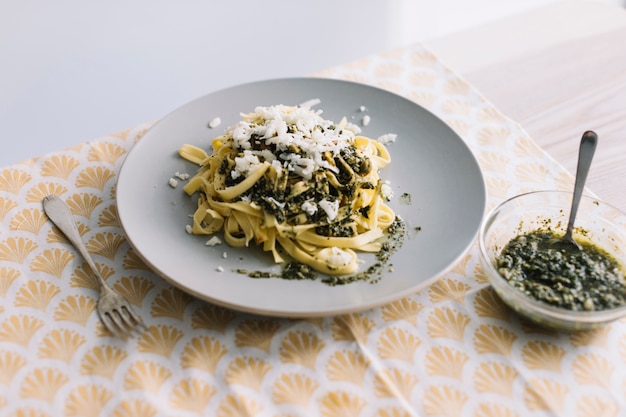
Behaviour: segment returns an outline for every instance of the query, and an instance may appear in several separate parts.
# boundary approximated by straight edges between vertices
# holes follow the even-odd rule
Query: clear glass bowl
[[[479,241],[481,266],[490,283],[502,300],[521,315],[542,326],[565,331],[585,330],[599,327],[626,315],[626,306],[606,310],[590,311],[571,311],[564,308],[559,308],[533,299],[511,286],[499,274],[495,267],[495,259],[506,244],[514,237],[547,226],[556,233],[564,233],[567,226],[571,203],[572,193],[560,191],[538,191],[519,195],[503,202],[487,216],[479,231]],[[615,208],[595,198],[583,196],[575,222],[575,229],[584,232],[585,237],[614,256],[622,266],[626,267],[626,214]]]

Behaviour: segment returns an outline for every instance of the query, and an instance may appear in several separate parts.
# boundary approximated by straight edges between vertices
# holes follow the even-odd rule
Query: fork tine
[[[119,310],[116,310],[120,316],[122,320],[126,325],[129,330],[129,333],[132,333],[136,329],[141,328],[139,327],[145,328],[145,326],[138,316],[131,307],[126,305],[119,306]]]
[[[128,325],[119,310],[115,309],[110,311],[107,313],[111,320],[116,324],[117,330],[113,333],[124,338],[128,337],[132,330],[132,326]]]
[[[120,308],[125,312],[133,319],[136,324],[144,328],[146,327],[142,319],[134,310],[131,306],[127,306],[125,305]]]
[[[104,326],[110,333],[114,335],[118,335],[119,331],[116,326],[108,312],[102,312],[98,311],[98,314],[100,318],[101,322]]]

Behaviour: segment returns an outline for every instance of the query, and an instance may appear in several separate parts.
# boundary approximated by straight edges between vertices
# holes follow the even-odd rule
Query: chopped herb
[[[402,204],[411,205],[412,203],[412,195],[408,193],[402,193],[400,197],[400,201]]]
[[[252,278],[270,278],[274,276],[275,275],[270,272],[260,271],[255,271],[248,273],[248,276]]]
[[[315,280],[317,277],[317,273],[314,269],[307,265],[295,262],[291,262],[286,265],[282,273],[281,277],[285,279],[308,280]]]

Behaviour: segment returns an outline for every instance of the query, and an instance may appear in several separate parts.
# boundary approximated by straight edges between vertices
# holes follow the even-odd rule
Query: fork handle
[[[89,252],[86,247],[78,230],[72,214],[66,203],[59,197],[59,196],[53,194],[43,198],[43,207],[44,211],[52,222],[56,225],[79,252],[85,260],[103,288],[108,288],[103,278],[97,269],[95,264]]]

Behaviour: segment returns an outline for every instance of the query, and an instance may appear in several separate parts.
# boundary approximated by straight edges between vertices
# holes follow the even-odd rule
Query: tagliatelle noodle
[[[223,231],[225,242],[234,247],[247,247],[251,242],[262,245],[264,251],[272,252],[275,263],[285,262],[281,249],[295,260],[329,275],[350,274],[359,270],[357,252],[378,252],[381,248],[385,230],[394,222],[396,216],[382,195],[379,170],[391,162],[390,154],[382,143],[358,134],[360,129],[344,119],[337,125],[320,117],[321,111],[315,111],[307,106],[279,106],[257,107],[253,113],[242,115],[242,120],[213,141],[213,149],[210,155],[200,148],[187,144],[179,149],[179,156],[200,166],[199,170],[183,188],[188,195],[198,194],[197,208],[193,215],[192,234],[208,235]]]

